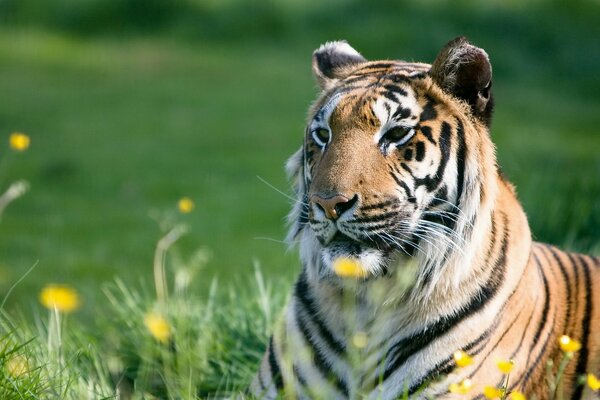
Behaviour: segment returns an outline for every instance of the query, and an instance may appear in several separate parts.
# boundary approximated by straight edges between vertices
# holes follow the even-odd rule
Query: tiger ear
[[[430,70],[429,74],[438,85],[445,91],[460,99],[466,101],[471,107],[473,114],[489,127],[493,106],[493,101],[491,89],[492,83],[492,69],[488,55],[484,50],[469,43],[466,38],[461,36],[447,43],[439,53]]]
[[[363,57],[345,41],[335,41],[333,42],[328,42],[314,51],[312,59],[312,70],[320,86],[324,90],[328,90],[335,84],[337,80],[344,77],[349,67],[368,61]]]

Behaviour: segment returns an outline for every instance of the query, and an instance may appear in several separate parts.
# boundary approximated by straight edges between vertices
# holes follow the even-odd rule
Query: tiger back
[[[298,244],[303,267],[283,316],[269,342],[263,361],[249,390],[258,398],[380,399],[413,398],[484,398],[485,387],[506,387],[506,375],[496,367],[497,360],[510,360],[511,369],[507,389],[540,400],[553,398],[546,381],[547,372],[557,374],[563,353],[558,339],[565,334],[582,344],[564,371],[560,389],[565,399],[593,398],[593,392],[578,382],[580,375],[600,372],[600,258],[564,252],[554,247],[532,241],[527,219],[512,187],[499,170],[489,132],[493,106],[492,70],[487,53],[461,37],[445,45],[432,65],[399,61],[368,61],[345,42],[326,43],[313,53],[313,71],[322,92],[311,108],[302,147],[289,160],[287,168],[298,199],[290,215],[289,241]],[[473,362],[459,369],[454,353],[459,350],[469,355]]]

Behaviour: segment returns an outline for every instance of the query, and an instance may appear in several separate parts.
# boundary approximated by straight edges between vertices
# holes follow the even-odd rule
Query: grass
[[[264,271],[292,278],[298,270],[297,258],[281,242],[289,201],[259,178],[286,192],[288,187],[282,167],[287,157],[299,146],[305,111],[316,94],[309,67],[311,51],[322,42],[344,36],[370,59],[393,56],[431,61],[442,43],[463,32],[489,51],[494,67],[497,104],[493,133],[502,167],[517,186],[537,239],[581,251],[597,252],[600,239],[600,190],[597,125],[600,87],[595,75],[600,66],[596,7],[468,5],[458,9],[435,2],[426,7],[410,3],[401,6],[384,1],[377,9],[359,2],[319,6],[313,4],[281,14],[285,22],[272,36],[262,31],[247,33],[233,9],[210,36],[182,40],[179,32],[147,36],[81,36],[14,26],[0,27],[0,90],[5,100],[0,105],[1,138],[18,129],[32,136],[31,150],[16,157],[3,151],[0,183],[25,178],[31,183],[31,192],[5,214],[0,231],[0,291],[5,291],[38,259],[36,270],[16,288],[7,304],[31,303],[30,295],[50,279],[76,284],[86,295],[84,314],[90,316],[96,311],[99,282],[111,281],[117,275],[130,284],[151,261],[151,251],[159,232],[150,215],[153,210],[174,207],[179,197],[190,196],[198,205],[188,219],[193,231],[177,246],[185,253],[202,244],[214,255],[205,268],[209,276],[217,274],[223,279],[251,274],[253,260],[259,260]]]
[[[168,273],[171,290],[177,269],[192,267],[195,278],[174,307],[160,310],[184,324],[186,349],[200,352],[200,359],[188,360],[199,394],[239,387],[253,369],[271,323],[299,268],[296,255],[279,242],[285,235],[284,220],[290,201],[268,185],[288,192],[282,164],[300,144],[305,112],[316,93],[310,70],[310,54],[321,42],[344,37],[369,59],[390,57],[431,61],[443,43],[462,33],[489,52],[494,67],[496,107],[492,133],[503,169],[516,185],[536,238],[576,251],[600,254],[600,134],[600,83],[596,77],[600,66],[600,7],[587,1],[538,3],[500,2],[446,4],[437,0],[423,3],[383,1],[376,6],[360,0],[344,2],[310,3],[283,2],[259,7],[234,1],[212,6],[204,17],[188,12],[177,17],[168,29],[116,35],[107,29],[82,32],[69,25],[7,23],[0,17],[0,192],[20,178],[30,182],[30,191],[7,208],[0,222],[0,292],[3,296],[3,363],[16,353],[34,358],[30,383],[0,381],[20,394],[26,387],[37,393],[69,389],[73,399],[95,384],[99,393],[112,393],[113,361],[98,365],[98,349],[134,349],[131,360],[115,362],[143,372],[149,389],[165,355],[143,328],[143,315],[157,305],[151,286],[154,249],[167,211],[169,223],[185,223],[192,230],[172,247]],[[50,281],[75,286],[84,300],[80,311],[67,319],[66,330],[76,368],[63,364],[67,384],[49,376],[49,349],[43,347],[47,335],[36,294]],[[7,150],[7,137],[13,131],[23,131],[33,139],[29,151],[18,154]],[[258,262],[274,299],[249,284]],[[184,217],[176,215],[177,200],[185,195],[195,200],[196,209]],[[178,381],[171,393],[189,394],[189,387]],[[215,276],[222,283],[212,299],[208,294]],[[129,314],[137,316],[135,328],[128,332]],[[182,304],[205,315],[187,315]]]
[[[169,285],[161,297],[151,288],[131,288],[120,280],[103,285],[104,306],[91,329],[72,317],[75,301],[57,294],[42,303],[48,307],[47,315],[36,313],[35,318],[0,314],[0,370],[0,397],[4,399],[29,399],[52,398],[68,399],[125,397],[134,399],[161,398],[193,399],[226,396],[243,391],[257,368],[274,320],[278,315],[286,295],[285,286],[273,279],[266,282],[257,265],[254,271],[254,283],[243,288],[238,284],[221,289],[214,279],[207,294],[191,291],[190,286],[204,259],[201,255],[183,263],[173,254],[169,258]],[[102,329],[102,335],[90,333],[95,329]],[[159,261],[159,267],[165,269],[164,261]]]

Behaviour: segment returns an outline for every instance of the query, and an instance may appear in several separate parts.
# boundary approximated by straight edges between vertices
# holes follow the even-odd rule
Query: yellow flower
[[[194,209],[195,205],[193,201],[190,198],[186,197],[182,197],[178,202],[178,208],[181,213],[185,214],[189,213]]]
[[[6,370],[12,377],[17,378],[23,375],[29,371],[29,367],[27,359],[21,355],[17,355],[9,360],[8,361],[5,366]]]
[[[522,393],[518,391],[515,391],[511,392],[509,399],[512,400],[526,400],[526,396]]]
[[[471,390],[472,386],[473,385],[471,380],[467,378],[468,379],[465,379],[459,383],[454,383],[450,384],[449,389],[450,392],[454,394],[466,394]]]
[[[53,310],[55,309],[60,312],[66,313],[70,313],[78,309],[80,305],[79,297],[76,291],[72,288],[64,285],[50,284],[43,288],[40,294],[39,299],[42,305],[47,308]]]
[[[352,341],[355,347],[359,348],[363,348],[367,346],[368,342],[368,337],[365,332],[358,332],[353,336]]]
[[[334,261],[333,266],[334,271],[338,276],[342,277],[363,278],[367,276],[366,272],[358,261],[350,258],[345,258],[341,257],[343,258],[338,258]]]
[[[20,151],[21,152],[27,150],[30,144],[30,138],[26,134],[19,132],[15,132],[10,135],[9,140],[9,144],[11,148],[16,151]]]
[[[504,374],[509,374],[512,370],[514,366],[514,361],[512,360],[497,360],[496,363],[498,369]]]
[[[493,399],[500,398],[503,394],[503,390],[496,387],[490,386],[485,386],[483,392],[484,396],[488,399]]]
[[[594,391],[596,391],[600,390],[600,379],[595,376],[594,374],[590,373],[588,373],[587,376],[587,383],[590,388]]]
[[[144,323],[146,327],[154,338],[159,341],[166,344],[171,335],[171,328],[168,322],[161,314],[152,312],[148,314],[144,317]]]
[[[559,339],[559,343],[562,350],[567,353],[572,353],[578,351],[581,347],[581,343],[576,340],[573,339],[566,335],[562,335]]]
[[[473,360],[471,356],[470,356],[465,352],[461,350],[460,351],[456,351],[453,356],[457,366],[461,368],[467,367],[473,363]]]

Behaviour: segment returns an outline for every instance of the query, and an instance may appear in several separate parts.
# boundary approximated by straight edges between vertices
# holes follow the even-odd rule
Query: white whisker
[[[270,188],[282,195],[293,202],[308,206],[308,203],[298,199],[290,195],[279,189],[270,183],[260,176],[257,176],[258,179]]]

